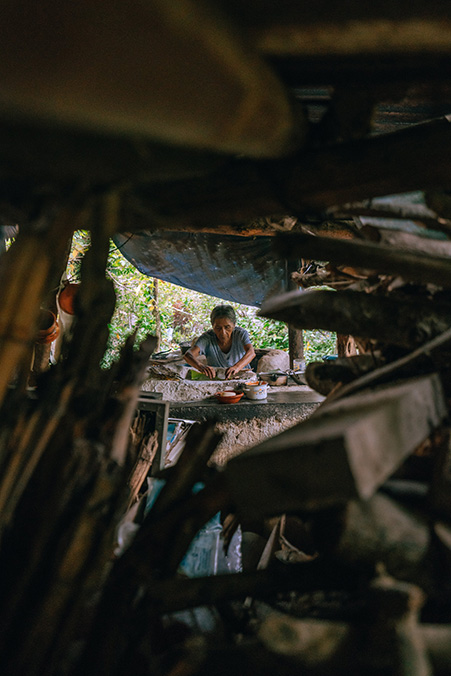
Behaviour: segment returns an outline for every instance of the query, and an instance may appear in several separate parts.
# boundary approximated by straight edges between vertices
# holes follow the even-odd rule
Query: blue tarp
[[[122,234],[118,235],[113,239],[125,257],[139,270],[146,275],[226,300],[253,306],[260,306],[264,298],[286,290],[287,274],[285,260],[277,260],[272,251],[272,237],[245,237],[179,232],[160,232],[156,233],[144,231],[132,235]]]

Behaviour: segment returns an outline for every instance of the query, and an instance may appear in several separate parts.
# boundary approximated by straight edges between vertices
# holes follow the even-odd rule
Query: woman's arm
[[[226,369],[225,374],[226,379],[232,378],[235,374],[241,370],[246,366],[254,359],[255,355],[255,351],[251,343],[247,343],[249,344],[244,345],[245,353],[243,357],[235,364],[231,366]]]
[[[216,372],[214,367],[200,363],[197,359],[200,353],[200,348],[196,345],[188,349],[184,356],[186,362],[204,374],[211,379],[215,378]]]

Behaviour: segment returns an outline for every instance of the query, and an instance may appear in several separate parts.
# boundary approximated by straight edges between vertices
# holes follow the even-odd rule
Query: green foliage
[[[90,246],[91,239],[90,238],[90,233],[86,231],[76,231],[73,236],[71,250],[67,266],[66,273],[70,282],[80,282],[80,272],[82,259]]]
[[[336,354],[336,334],[319,330],[304,330],[304,348],[305,360],[307,363],[313,361],[320,361],[324,356]]]
[[[137,334],[136,343],[140,343],[148,333],[155,333],[154,298],[154,280],[139,272],[132,264],[127,261],[115,245],[111,242],[106,274],[113,281],[117,297],[115,313],[109,326],[110,332],[108,347],[103,362],[103,366],[109,366],[117,357],[126,337],[136,330]],[[161,350],[177,349],[180,342],[189,341],[210,327],[210,313],[213,307],[226,301],[159,280],[158,289],[158,309],[160,316],[162,337]],[[237,323],[249,332],[253,345],[260,348],[269,347],[288,351],[288,329],[285,323],[257,317],[258,308],[231,303],[237,315]],[[305,330],[304,335],[305,358],[307,362],[321,359],[324,355],[335,354],[335,334],[317,330],[311,331]],[[67,273],[70,280],[79,282],[81,260],[90,243],[89,233],[80,231],[75,233]]]

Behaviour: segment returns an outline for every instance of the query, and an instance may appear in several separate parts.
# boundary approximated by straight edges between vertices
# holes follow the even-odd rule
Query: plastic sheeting
[[[118,235],[113,239],[123,255],[143,274],[229,301],[254,306],[260,306],[265,297],[287,290],[287,270],[285,260],[277,260],[272,252],[272,237],[245,237],[179,232],[138,232],[129,237],[125,235]]]

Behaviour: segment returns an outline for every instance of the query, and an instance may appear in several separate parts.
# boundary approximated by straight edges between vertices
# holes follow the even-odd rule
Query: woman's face
[[[221,317],[215,319],[212,325],[213,330],[220,344],[227,344],[231,338],[235,325],[231,320],[225,317]]]

